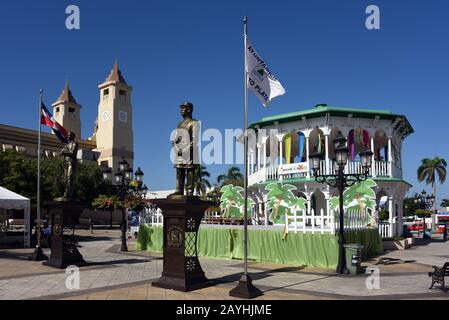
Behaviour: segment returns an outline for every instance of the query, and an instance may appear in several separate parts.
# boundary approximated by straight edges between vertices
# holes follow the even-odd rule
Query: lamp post
[[[121,252],[126,252],[128,251],[126,235],[127,231],[127,221],[125,203],[126,199],[129,194],[136,194],[145,198],[148,191],[148,188],[145,184],[142,188],[144,174],[140,167],[138,169],[134,174],[135,180],[137,182],[137,186],[131,186],[130,184],[133,179],[133,170],[125,159],[122,159],[119,163],[119,167],[114,175],[115,179],[115,183],[118,189],[118,193],[120,201],[122,205],[122,223],[121,246]],[[103,179],[106,181],[111,181],[112,172],[110,168],[105,168],[103,171]],[[112,224],[112,216],[111,218],[111,226]]]
[[[320,174],[320,163],[322,159],[322,155],[316,150],[310,154],[309,158],[312,171],[316,182],[326,184],[333,188],[339,189],[339,237],[338,241],[339,245],[339,250],[338,263],[336,272],[339,274],[348,274],[349,272],[346,265],[345,253],[344,220],[344,215],[343,194],[346,188],[367,179],[372,162],[373,153],[365,145],[363,151],[359,153],[363,172],[360,174],[344,174],[345,168],[347,163],[349,154],[349,149],[347,146],[347,140],[343,135],[341,131],[339,131],[334,141],[335,156],[337,165],[338,165],[337,174],[328,175]]]
[[[103,180],[107,182],[110,182],[112,177],[112,171],[110,167],[104,166],[103,169]],[[113,227],[113,209],[110,209],[110,229],[114,228]]]

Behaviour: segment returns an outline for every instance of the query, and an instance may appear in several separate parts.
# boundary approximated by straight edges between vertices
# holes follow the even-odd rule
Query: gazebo
[[[9,218],[8,211],[11,210],[23,210],[24,214],[24,229],[25,227],[24,236],[24,247],[30,247],[30,236],[31,232],[30,227],[30,200],[22,196],[0,186],[0,213],[4,212],[4,214],[0,215],[0,219],[4,217],[6,221],[0,221],[2,223],[4,222],[6,226]]]

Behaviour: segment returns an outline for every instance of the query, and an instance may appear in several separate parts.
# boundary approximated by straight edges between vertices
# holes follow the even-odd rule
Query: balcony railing
[[[249,180],[249,185],[251,185],[271,180],[277,180],[301,178],[307,178],[312,176],[312,174],[309,170],[309,166],[308,162],[299,163],[280,165],[268,165],[250,173]],[[387,177],[402,178],[402,170],[393,165],[387,161],[375,161],[369,171],[369,176],[376,177]],[[323,174],[337,174],[337,164],[333,161],[329,161],[329,165],[327,165],[325,160],[322,160],[320,164],[320,172]],[[360,161],[349,161],[345,168],[345,173],[350,174],[362,174],[362,167]],[[373,168],[374,170],[374,176],[373,173]]]

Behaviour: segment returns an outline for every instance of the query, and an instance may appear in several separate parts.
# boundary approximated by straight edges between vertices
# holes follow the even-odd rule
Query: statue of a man
[[[192,118],[193,110],[193,104],[189,102],[185,102],[180,107],[183,120],[178,124],[172,144],[175,152],[175,159],[174,164],[176,169],[177,175],[176,191],[170,196],[180,196],[184,195],[184,191],[186,191],[187,196],[193,196],[194,192],[195,177],[196,171],[199,165],[199,151],[198,146],[200,125],[198,121]]]
[[[64,176],[65,186],[64,199],[73,199],[74,188],[74,184],[76,175],[77,161],[78,144],[75,140],[76,136],[73,132],[69,132],[68,137],[68,142],[63,148],[60,153],[64,160]]]

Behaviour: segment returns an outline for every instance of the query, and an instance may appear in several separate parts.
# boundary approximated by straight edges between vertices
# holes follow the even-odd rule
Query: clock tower
[[[132,87],[127,84],[119,69],[117,62],[116,62],[105,82],[99,85],[100,99],[98,110],[98,119],[96,137],[97,150],[100,154],[98,162],[111,168],[115,174],[119,166],[118,163],[123,157],[127,160],[131,167],[133,166],[134,153],[133,148],[132,104],[131,99]]]

